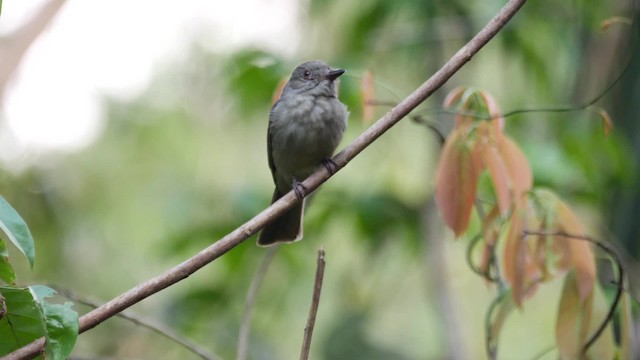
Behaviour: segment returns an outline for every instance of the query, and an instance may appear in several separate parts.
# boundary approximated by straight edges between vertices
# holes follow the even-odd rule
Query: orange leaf
[[[592,307],[593,293],[590,293],[587,298],[582,299],[579,293],[577,278],[575,272],[572,271],[567,274],[563,290],[561,297],[556,325],[556,342],[561,359],[573,360],[574,359],[580,359],[581,350],[588,338]]]
[[[565,237],[569,243],[569,247],[571,255],[571,262],[576,272],[579,293],[581,300],[585,300],[592,293],[596,275],[596,271],[594,257],[590,244],[586,241],[575,238]],[[584,236],[584,231],[582,226],[577,218],[566,204],[559,200],[556,207],[558,227],[564,232],[569,235]]]
[[[468,110],[469,110],[470,106],[474,106],[469,101],[469,100],[474,92],[474,90],[466,87],[460,86],[451,91],[446,97],[444,101],[444,107],[449,108],[456,107],[459,112],[455,115],[456,128],[463,127],[472,124],[474,117],[462,114]]]
[[[531,189],[533,181],[532,173],[528,161],[518,146],[508,137],[504,136],[501,141],[498,142],[498,150],[510,176],[513,194],[514,198],[520,196]]]
[[[461,98],[467,89],[467,88],[463,86],[459,86],[454,89],[448,93],[444,100],[443,105],[445,108],[449,108],[454,106]]]
[[[526,243],[526,239],[522,236],[522,232],[525,221],[525,211],[524,206],[518,206],[512,213],[509,229],[505,239],[504,258],[504,272],[505,278],[511,286],[514,303],[521,308],[526,289],[525,282],[525,272],[526,252],[527,248]]]
[[[374,119],[375,113],[375,108],[374,104],[375,100],[375,87],[373,73],[368,70],[364,72],[361,82],[361,92],[362,102],[363,122],[366,123],[370,123]]]
[[[456,128],[444,144],[436,173],[436,200],[446,224],[451,228],[458,238],[467,229],[473,204],[475,202],[479,175],[482,170],[477,152],[468,143],[467,128]]]
[[[491,123],[496,131],[497,138],[501,138],[502,136],[504,125],[504,119],[501,115],[501,111],[497,103],[491,94],[486,91],[479,91],[478,93],[482,98],[485,103],[490,116],[492,117]]]
[[[510,185],[510,175],[498,151],[497,147],[487,144],[488,145],[482,146],[481,153],[484,165],[488,170],[493,183],[500,212],[503,216],[507,214],[511,207],[512,201]]]

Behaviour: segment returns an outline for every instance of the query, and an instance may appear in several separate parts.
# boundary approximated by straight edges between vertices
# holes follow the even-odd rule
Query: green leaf
[[[71,352],[75,344],[79,329],[78,314],[71,308],[72,303],[67,301],[64,305],[48,303],[44,298],[53,296],[56,292],[52,289],[41,285],[29,286],[33,296],[39,305],[44,316],[46,328],[46,359],[66,359]]]
[[[0,295],[4,298],[6,310],[5,316],[0,319],[0,351],[0,355],[5,355],[45,335],[45,325],[40,311],[30,292],[27,288],[0,287]]]
[[[15,284],[16,277],[12,266],[9,261],[7,249],[4,240],[0,239],[0,280],[1,280],[9,284]]]
[[[27,258],[32,268],[35,261],[35,248],[33,239],[26,224],[20,216],[2,196],[0,196],[0,227],[9,238],[9,239]]]
[[[5,355],[41,337],[46,336],[46,358],[51,360],[66,359],[73,348],[78,334],[78,314],[71,309],[71,303],[66,303],[62,305],[48,303],[45,299],[55,294],[54,290],[44,286],[32,286],[27,288],[8,287],[0,287],[0,296],[5,300],[6,314],[0,320],[0,356]]]

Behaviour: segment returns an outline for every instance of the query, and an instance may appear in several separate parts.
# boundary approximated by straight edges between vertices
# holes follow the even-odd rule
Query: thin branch
[[[585,354],[591,346],[595,343],[612,319],[621,299],[623,289],[624,269],[620,258],[614,249],[605,243],[584,235],[570,234],[560,231],[556,232],[532,231],[527,230],[523,231],[524,236],[557,236],[586,241],[595,245],[607,253],[614,261],[617,267],[618,274],[618,278],[616,282],[617,290],[613,301],[605,318],[600,325],[585,344],[582,349],[582,353]]]
[[[446,137],[441,129],[438,128],[438,123],[430,121],[419,115],[412,115],[411,120],[418,124],[424,125],[428,128],[434,133],[437,138],[439,146],[443,147],[446,140]]]
[[[304,181],[302,185],[310,191],[315,190],[361,152],[425,100],[446,82],[501,30],[526,2],[526,0],[509,0],[493,19],[464,46],[453,55],[447,63],[417,89],[370,127],[333,159],[337,170],[331,174],[321,168]],[[107,319],[142,300],[186,278],[198,270],[226,253],[286,212],[301,200],[291,191],[266,209],[221,239],[175,267],[140,284],[80,318],[80,333],[91,329]],[[5,356],[3,360],[27,359],[39,355],[43,348],[44,339],[39,339]]]
[[[218,356],[211,354],[206,350],[174,332],[173,330],[165,326],[152,321],[127,312],[122,312],[115,315],[116,316],[127,320],[139,326],[146,328],[179,344],[191,352],[203,359],[208,360],[217,360],[222,359]],[[68,289],[62,288],[56,285],[47,285],[57,291],[60,295],[72,301],[95,309],[101,306],[99,302],[85,298]]]
[[[237,353],[236,360],[243,360],[247,359],[250,328],[255,300],[272,259],[279,248],[279,246],[274,246],[269,248],[263,259],[263,260],[252,281],[249,289],[245,303],[245,308],[238,338]]]
[[[314,287],[312,298],[312,302],[304,331],[304,335],[301,353],[300,360],[307,360],[309,356],[311,341],[312,337],[321,294],[324,274],[325,262],[325,251],[323,247],[318,250],[317,261],[317,267],[315,276]]]

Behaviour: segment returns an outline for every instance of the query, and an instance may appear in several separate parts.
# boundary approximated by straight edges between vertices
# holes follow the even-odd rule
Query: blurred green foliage
[[[504,2],[345,0],[313,0],[298,13],[303,39],[293,59],[256,46],[219,54],[209,51],[196,39],[186,55],[158,69],[155,79],[141,95],[131,100],[105,99],[107,118],[101,137],[88,148],[73,154],[46,156],[41,163],[19,174],[0,172],[2,193],[27,221],[36,239],[39,261],[32,276],[18,280],[56,283],[105,300],[178,263],[228,233],[268,205],[273,187],[265,153],[267,117],[275,87],[297,63],[316,57],[349,71],[340,84],[340,96],[352,112],[344,146],[369,125],[361,121],[360,75],[368,68],[375,73],[377,100],[395,102],[419,85],[497,12]],[[430,204],[439,145],[430,130],[407,120],[395,127],[322,187],[306,213],[304,241],[280,249],[267,274],[257,300],[251,330],[250,359],[296,359],[310,302],[317,247],[326,247],[327,271],[312,349],[312,359],[442,359],[457,351],[473,357],[483,354],[483,315],[494,294],[464,264],[465,239],[454,243]],[[598,94],[620,73],[631,51],[638,51],[638,40],[627,35],[634,29],[621,26],[600,33],[598,22],[619,12],[623,3],[600,1],[587,3],[529,2],[508,26],[435,96],[416,111],[445,130],[451,128],[452,115],[433,115],[447,91],[458,85],[472,85],[492,92],[504,110],[582,103]],[[637,220],[640,204],[640,131],[637,120],[637,66],[597,105],[611,108],[615,123],[626,124],[605,138],[598,118],[589,111],[520,114],[507,119],[507,131],[522,146],[532,165],[536,184],[550,187],[581,208],[592,233],[611,238],[607,225]],[[133,311],[158,318],[225,359],[233,358],[247,289],[265,253],[250,239],[186,280],[134,307]],[[191,355],[178,346],[120,320],[112,320],[79,337],[75,354],[131,358],[187,358]],[[534,354],[550,345],[558,285],[552,285],[505,325],[501,354],[505,359]],[[637,256],[640,230],[613,233]],[[614,200],[620,194],[635,197],[623,212]],[[456,314],[444,314],[447,302]],[[389,107],[379,106],[376,113],[381,116]]]

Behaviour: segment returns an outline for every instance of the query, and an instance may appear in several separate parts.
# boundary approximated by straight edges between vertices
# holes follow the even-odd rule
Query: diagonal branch
[[[292,190],[269,207],[221,239],[175,267],[155,277],[144,282],[120,295],[98,308],[80,317],[80,333],[90,329],[125,309],[146,298],[184,279],[232,249],[284,213],[300,201],[294,192]],[[333,159],[337,166],[336,171],[341,169],[356,156],[425,100],[448,80],[503,28],[506,24],[518,11],[525,4],[526,0],[509,0],[493,19],[463,47],[451,57],[449,61],[417,89],[370,127]],[[39,355],[43,348],[44,340],[40,339],[17,350],[2,359],[9,360],[31,358]],[[321,168],[303,182],[303,186],[310,191],[314,190],[333,175]]]

